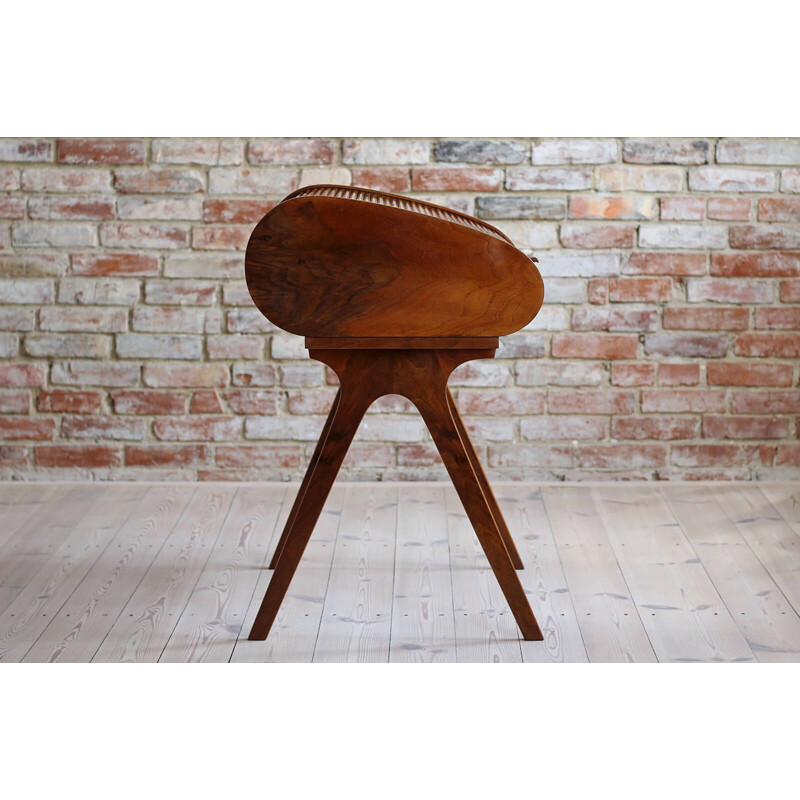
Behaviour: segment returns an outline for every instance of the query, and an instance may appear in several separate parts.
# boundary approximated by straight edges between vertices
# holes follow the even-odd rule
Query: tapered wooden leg
[[[249,640],[264,640],[269,632],[338,472],[362,418],[371,401],[353,391],[347,391],[342,387],[338,404],[330,423],[327,437],[321,447],[315,468],[303,497],[300,501],[294,521],[289,531],[273,575],[249,636]]]
[[[275,569],[277,565],[284,547],[289,537],[297,515],[309,487],[312,483],[315,470],[329,433],[332,422],[336,414],[341,396],[341,388],[337,393],[315,449],[310,461],[277,546],[268,569]]]
[[[464,447],[448,401],[446,386],[433,381],[425,385],[420,385],[410,398],[417,405],[437,447],[469,518],[525,640],[532,641],[542,641],[543,637],[526,595],[491,512],[480,482]]]
[[[448,403],[452,417],[473,470],[480,485],[499,533],[515,569],[524,569],[524,564],[514,542],[490,485],[487,479],[451,393],[447,388],[447,395]]]

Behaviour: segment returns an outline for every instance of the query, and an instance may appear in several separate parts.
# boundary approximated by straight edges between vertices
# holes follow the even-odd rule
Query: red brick
[[[800,221],[800,198],[761,198],[758,204],[758,221],[779,222],[796,222]]]
[[[59,163],[91,165],[98,164],[144,164],[146,155],[145,146],[141,140],[127,139],[60,139],[57,146]]]
[[[711,308],[703,307],[668,307],[664,309],[663,326],[667,329],[692,330],[746,330],[749,325],[749,312],[748,308],[732,307]]]
[[[768,391],[732,391],[731,409],[734,413],[751,414],[795,414],[800,413],[800,389],[782,391],[778,390]]]
[[[252,226],[207,226],[205,227],[193,227],[192,232],[192,248],[202,250],[245,250],[252,230]]]
[[[611,302],[646,302],[659,303],[668,301],[672,297],[673,287],[673,282],[671,278],[664,277],[642,278],[610,277],[609,282],[609,295]]]
[[[750,362],[723,362],[719,363],[708,363],[707,368],[707,378],[709,385],[748,386],[791,386],[793,379],[793,367],[789,364],[762,364]]]
[[[628,364],[614,363],[611,368],[611,385],[626,387],[653,385],[656,365],[650,363]]]
[[[41,467],[62,468],[73,468],[77,467],[94,468],[120,466],[122,462],[122,451],[118,446],[98,445],[52,445],[47,447],[39,446],[34,449],[34,460],[36,465]]]
[[[56,424],[53,419],[45,418],[34,418],[19,416],[5,416],[0,418],[0,439],[9,440],[44,440],[53,438],[56,430]]]
[[[789,437],[789,421],[784,418],[772,418],[764,416],[746,417],[720,416],[705,415],[703,419],[703,437],[718,439],[783,439]]]
[[[411,189],[409,168],[401,167],[388,167],[384,168],[356,168],[352,169],[353,186],[381,191],[396,193],[404,193]]]
[[[800,334],[784,334],[746,333],[738,336],[735,343],[734,350],[735,354],[741,356],[761,357],[794,358],[800,357]]]
[[[611,437],[618,439],[637,439],[675,440],[696,438],[700,430],[699,417],[681,416],[670,416],[648,417],[633,416],[616,418],[612,419],[612,426]]]
[[[540,414],[544,412],[545,404],[545,396],[543,392],[533,391],[526,389],[507,389],[500,393],[488,390],[487,391],[463,389],[459,391],[458,404],[462,414],[516,415],[525,414]]]
[[[574,309],[572,316],[572,331],[655,331],[658,326],[658,311],[654,309],[608,308],[599,309],[595,308],[579,307]]]
[[[223,413],[224,411],[220,398],[216,390],[199,390],[193,394],[190,406],[190,413],[213,414]]]
[[[655,198],[648,196],[626,195],[574,195],[569,198],[569,217],[574,218],[597,219],[651,219],[657,217],[657,202]]]
[[[130,466],[150,467],[171,466],[191,466],[209,463],[209,448],[205,445],[128,445],[125,450],[125,465]]]
[[[288,406],[290,413],[302,415],[313,414],[327,414],[331,409],[336,393],[334,390],[322,389],[321,390],[312,392],[308,391],[292,392],[289,395]]]
[[[148,390],[132,389],[122,391],[112,392],[110,396],[113,403],[115,413],[120,414],[150,415],[185,414],[187,395],[182,392],[152,391]]]
[[[394,466],[394,453],[392,445],[367,442],[356,442],[350,447],[343,463],[345,469],[349,468],[388,467]]]
[[[674,445],[672,449],[672,463],[677,466],[690,467],[706,467],[741,466],[758,461],[759,453],[759,448],[755,445],[721,444],[700,443],[696,444]]]
[[[610,248],[633,248],[635,239],[636,226],[624,225],[605,225],[593,223],[574,222],[561,225],[560,239],[563,246],[569,248],[595,249]]]
[[[231,224],[254,223],[260,221],[263,216],[276,206],[278,201],[263,199],[205,199],[203,206],[203,220],[208,223],[227,223]]]
[[[46,220],[109,220],[115,217],[115,205],[113,199],[106,197],[84,195],[86,196],[47,196],[31,198],[28,204],[29,219]]]
[[[93,254],[86,253],[77,253],[72,256],[72,271],[73,275],[90,276],[142,276],[157,275],[159,268],[159,260],[157,256],[126,253]]]
[[[605,390],[585,392],[555,391],[551,390],[548,397],[548,411],[552,414],[587,414],[591,415],[604,414],[630,414],[634,412],[634,396],[632,392],[612,391]]]
[[[714,390],[692,389],[687,390],[673,389],[642,389],[641,410],[646,413],[691,413],[724,412],[726,403],[725,390]]]
[[[298,445],[221,445],[216,448],[216,462],[221,467],[271,467],[294,468],[299,467],[302,462],[302,447]]]
[[[25,469],[29,467],[30,450],[26,447],[11,445],[2,445],[0,448],[0,467],[5,467],[15,469]]]
[[[747,221],[749,218],[751,202],[749,198],[717,197],[713,197],[708,199],[708,215],[709,219],[728,221]]]
[[[159,440],[176,441],[190,441],[194,440],[207,441],[223,441],[241,438],[242,423],[240,418],[223,416],[200,416],[189,419],[165,418],[159,418],[153,421],[153,433]]]
[[[726,277],[794,277],[800,275],[800,253],[713,253],[711,264],[711,274]]]
[[[575,334],[565,333],[552,336],[552,356],[559,358],[589,358],[609,360],[620,359],[632,359],[636,357],[638,337],[634,335],[627,335]]]
[[[256,336],[234,335],[217,335],[208,336],[206,340],[209,360],[221,359],[230,360],[234,359],[249,360],[261,359],[263,355],[264,341],[262,337]]]
[[[770,329],[800,330],[800,307],[794,308],[782,308],[762,308],[756,309],[755,316],[755,327],[759,329],[765,328]]]
[[[754,225],[732,226],[729,232],[729,239],[731,247],[739,249],[800,249],[800,228],[790,224],[771,224],[769,225]]]
[[[0,364],[0,387],[39,387],[44,385],[45,377],[44,367],[36,364],[30,364],[14,363],[12,364]]]
[[[692,279],[688,280],[687,295],[689,302],[716,302],[745,304],[754,303],[769,303],[774,301],[775,295],[775,286],[771,281],[761,280],[721,278],[723,279],[709,278],[711,279]]]
[[[462,168],[432,167],[430,168],[413,168],[412,173],[412,185],[415,191],[499,191],[502,185],[503,175],[503,170],[488,168]]]
[[[687,334],[657,333],[645,335],[644,351],[648,355],[677,356],[691,358],[697,357],[708,358],[717,358],[725,356],[728,351],[728,339],[723,336]]]
[[[658,369],[658,381],[660,385],[670,386],[691,385],[698,385],[700,377],[700,365],[696,363],[684,364],[678,364],[660,363]]]
[[[650,253],[638,252],[631,255],[622,271],[626,274],[637,275],[699,276],[706,274],[706,255],[702,253]]]
[[[407,467],[427,467],[440,465],[442,461],[437,449],[433,444],[402,444],[397,447],[397,458],[398,466]]]
[[[142,440],[145,436],[145,424],[143,420],[112,416],[100,416],[96,417],[84,416],[65,416],[62,421],[61,432],[63,437],[82,439]]]
[[[662,197],[660,202],[661,214],[661,219],[666,220],[702,220],[705,216],[705,199],[701,197],[679,197]]]
[[[778,444],[777,449],[775,463],[776,466],[781,466],[800,467],[800,443],[788,443],[784,444]]]
[[[168,279],[147,281],[145,285],[145,302],[149,304],[176,305],[213,305],[216,296],[217,284],[211,281]]]
[[[785,303],[800,303],[800,280],[790,280],[788,281],[782,281],[780,285],[780,300]]]
[[[0,219],[6,220],[21,219],[25,218],[25,199],[21,197],[10,197],[0,196]]]
[[[605,438],[606,420],[599,416],[567,416],[561,417],[548,415],[539,417],[526,417],[520,421],[520,434],[523,439],[538,441],[547,440],[599,440]]]
[[[102,407],[103,393],[99,391],[85,390],[87,391],[51,389],[53,390],[44,390],[39,393],[37,407],[40,412],[73,413],[98,413]]]
[[[0,391],[0,413],[5,414],[29,414],[31,409],[30,392],[26,390],[18,390],[14,391]]]
[[[578,452],[578,466],[592,469],[660,467],[666,464],[666,449],[663,445],[617,444],[582,446]]]
[[[233,389],[225,392],[225,398],[232,411],[239,414],[277,415],[281,393],[262,389]],[[331,408],[329,403],[325,413]],[[317,413],[309,411],[300,413]],[[290,412],[298,413],[292,410],[290,405]]]
[[[247,149],[248,161],[253,164],[290,165],[320,165],[333,163],[336,155],[336,144],[334,140],[326,139],[279,139],[277,140],[257,140],[249,143]]]
[[[100,231],[101,244],[107,247],[138,247],[148,249],[154,248],[161,249],[183,249],[189,247],[189,232],[185,227],[164,223],[148,223],[115,222],[102,224]]]
[[[51,369],[51,384],[110,386],[130,386],[137,385],[139,381],[140,369],[139,364],[109,363],[74,360],[70,361],[55,361]]]
[[[589,303],[596,305],[606,304],[608,301],[608,278],[603,277],[601,278],[592,278],[588,281],[587,288],[588,299]]]

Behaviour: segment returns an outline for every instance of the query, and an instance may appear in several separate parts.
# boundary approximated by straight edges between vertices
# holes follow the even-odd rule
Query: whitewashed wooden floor
[[[545,634],[545,642],[523,642],[453,489],[443,484],[338,484],[332,493],[270,636],[265,642],[250,642],[245,638],[272,572],[265,569],[297,487],[277,484],[4,484],[0,485],[0,661],[49,662],[278,662],[419,662],[800,661],[800,484],[638,484],[568,485],[496,484],[495,491],[527,567],[520,575]]]

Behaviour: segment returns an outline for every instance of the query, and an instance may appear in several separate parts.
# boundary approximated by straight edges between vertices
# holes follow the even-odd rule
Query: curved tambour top
[[[482,221],[447,208],[391,194],[345,186],[311,186],[288,195],[259,222],[249,239],[245,260],[246,282],[255,304],[272,323],[288,331],[308,337],[484,337],[504,335],[522,328],[539,312],[543,297],[543,282],[533,260],[516,248],[502,232]]]

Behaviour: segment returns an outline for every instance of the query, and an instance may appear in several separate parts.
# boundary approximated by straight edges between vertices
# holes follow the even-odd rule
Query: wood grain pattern
[[[657,660],[635,604],[588,487],[558,487],[544,486],[541,491],[573,602],[589,660],[593,662],[615,662],[630,663],[653,662]]]
[[[500,336],[525,326],[541,308],[544,286],[534,263],[503,236],[493,235],[479,219],[475,227],[399,207],[345,197],[304,195],[287,197],[260,221],[250,237],[245,258],[246,280],[255,304],[271,322],[290,332],[313,337],[409,337]]]

